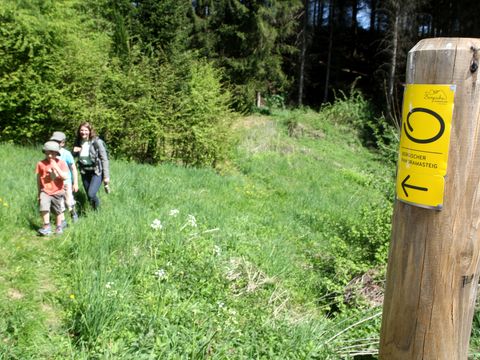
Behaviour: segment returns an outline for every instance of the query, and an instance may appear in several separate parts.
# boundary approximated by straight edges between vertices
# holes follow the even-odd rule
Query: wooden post
[[[480,226],[480,84],[477,79],[479,71],[476,51],[480,49],[480,39],[452,38],[435,38],[420,41],[408,54],[407,73],[407,84],[451,84],[456,86],[447,169],[442,211],[427,209],[399,201],[395,203],[380,342],[380,360],[458,360],[467,359],[474,308],[479,278]]]

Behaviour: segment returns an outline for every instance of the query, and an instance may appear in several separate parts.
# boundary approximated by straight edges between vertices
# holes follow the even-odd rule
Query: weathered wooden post
[[[408,54],[407,81],[402,118],[402,129],[397,172],[397,199],[395,203],[380,343],[380,359],[385,360],[454,360],[467,359],[474,307],[479,279],[480,224],[480,84],[478,80],[480,39],[452,38],[435,38],[420,41]]]

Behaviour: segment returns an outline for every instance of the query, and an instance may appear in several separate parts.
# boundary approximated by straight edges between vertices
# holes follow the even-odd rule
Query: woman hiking
[[[78,158],[78,163],[83,185],[87,195],[88,199],[94,210],[98,210],[100,203],[97,193],[103,181],[107,192],[110,180],[109,171],[109,162],[106,147],[104,143],[96,134],[91,124],[86,121],[79,126],[73,150],[73,155]]]

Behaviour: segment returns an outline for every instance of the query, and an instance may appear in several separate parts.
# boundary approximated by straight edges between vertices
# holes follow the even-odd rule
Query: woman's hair
[[[83,127],[85,127],[89,129],[89,139],[87,140],[91,140],[91,139],[96,137],[97,135],[91,124],[88,122],[84,122],[80,124],[77,130],[76,139],[76,143],[79,144],[81,143],[80,129]]]

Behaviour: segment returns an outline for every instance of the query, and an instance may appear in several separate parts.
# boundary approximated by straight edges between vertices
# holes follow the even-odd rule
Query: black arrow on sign
[[[424,191],[428,191],[428,188],[411,185],[410,185],[406,183],[407,181],[410,177],[410,175],[407,175],[401,184],[402,186],[402,188],[407,198],[408,196],[408,192],[407,194],[406,188],[410,188],[415,190]]]

